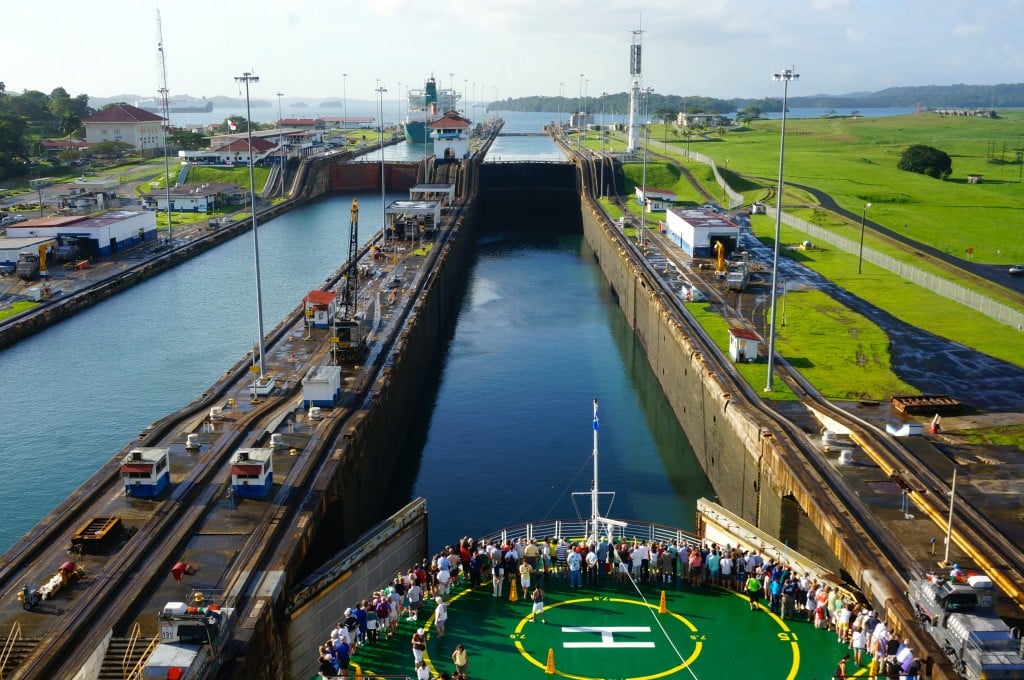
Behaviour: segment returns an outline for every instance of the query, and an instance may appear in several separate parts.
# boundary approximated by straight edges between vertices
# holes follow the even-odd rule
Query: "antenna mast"
[[[643,124],[638,120],[642,75],[642,30],[638,29],[632,32],[633,37],[630,52],[630,74],[631,80],[629,106],[628,135],[626,153],[635,153],[639,143],[639,125]]]
[[[160,113],[163,119],[161,127],[163,140],[166,198],[166,207],[168,227],[168,244],[173,246],[173,235],[171,193],[169,174],[169,167],[167,134],[170,123],[170,107],[168,94],[166,64],[162,31],[162,23],[159,8],[157,11],[158,64],[160,75],[159,101]]]

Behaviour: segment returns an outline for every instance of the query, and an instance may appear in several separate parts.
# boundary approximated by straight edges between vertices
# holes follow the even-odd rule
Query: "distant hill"
[[[920,106],[924,108],[1024,108],[1024,83],[991,85],[964,85],[896,87],[872,93],[854,93],[839,95],[789,96],[789,108],[872,108]],[[765,113],[781,111],[782,98],[749,99],[745,98],[720,99],[697,96],[685,96],[651,93],[646,107],[653,113],[663,111],[682,112],[731,113],[753,105]],[[491,103],[489,108],[495,110],[567,113],[584,109],[584,102],[577,98],[531,96],[533,97],[509,98]],[[586,98],[585,108],[599,116],[603,107],[608,114],[622,114],[628,111],[628,92],[608,94],[603,100],[599,97]]]

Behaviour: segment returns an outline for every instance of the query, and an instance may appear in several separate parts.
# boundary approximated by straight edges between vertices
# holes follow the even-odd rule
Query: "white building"
[[[739,233],[737,225],[717,213],[701,209],[684,209],[667,209],[665,224],[667,235],[673,242],[693,258],[708,258],[715,257],[714,242],[721,241],[726,249],[726,254],[734,252],[737,248]]]
[[[675,192],[650,188],[645,190],[638,185],[635,189],[635,197],[638,204],[642,204],[645,208],[645,212],[649,213],[656,212],[663,212],[674,206],[676,200],[676,196]]]
[[[438,161],[453,160],[460,160],[469,157],[470,144],[469,143],[470,121],[454,111],[448,111],[442,118],[430,123],[435,155]]]
[[[6,227],[8,236],[14,238],[43,237],[52,238],[67,242],[74,241],[78,244],[82,258],[107,257],[146,241],[155,239],[157,235],[155,212],[140,210],[119,210],[92,217],[80,216],[55,216],[39,218]]]
[[[130,105],[117,105],[109,107],[81,120],[86,131],[86,142],[91,145],[107,141],[124,142],[141,151],[163,149],[162,117],[158,115]]]
[[[210,182],[202,184],[187,184],[170,188],[171,207],[172,211],[206,213],[215,211],[219,207],[244,203],[249,193],[235,184]],[[143,196],[143,205],[146,209],[161,211],[167,209],[167,189],[156,189]]]

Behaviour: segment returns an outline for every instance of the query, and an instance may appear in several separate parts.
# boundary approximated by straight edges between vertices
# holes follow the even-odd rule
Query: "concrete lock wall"
[[[286,612],[287,627],[284,648],[289,655],[284,677],[306,678],[314,676],[318,667],[311,643],[326,640],[330,631],[342,617],[344,610],[390,582],[398,568],[422,559],[427,550],[427,516],[424,499],[417,499],[356,542],[357,548],[339,555],[327,565],[335,567],[305,580],[291,598],[302,596],[302,603]]]
[[[362,405],[346,404],[342,395],[342,405],[360,409],[359,413],[339,443],[329,464],[333,469],[324,468],[304,500],[305,520],[299,523],[286,552],[282,552],[275,567],[289,575],[302,574],[305,565],[317,557],[316,551],[328,536],[334,547],[351,544],[386,512],[387,494],[381,494],[381,479],[390,479],[405,449],[409,421],[421,405],[421,389],[432,367],[440,360],[439,343],[453,327],[473,245],[476,222],[475,206],[471,204],[451,226],[454,237],[438,248],[438,258],[396,342],[390,365],[375,382],[372,398]],[[331,628],[320,630],[315,638],[302,638],[291,630],[292,624],[275,616],[286,603],[280,594],[254,613],[252,626],[242,626],[235,645],[244,650],[244,657],[236,659],[232,677],[251,679],[281,677],[277,671],[305,661],[314,650],[294,647],[288,639],[318,639]],[[417,554],[398,555],[388,569],[411,564],[412,559],[426,558],[427,535],[424,521],[420,538],[422,545]],[[328,616],[334,623],[344,608]],[[385,584],[375,582],[364,595]],[[360,576],[369,582],[376,572]],[[322,622],[318,619],[308,626],[317,628]],[[285,591],[296,584],[285,583]]]
[[[645,351],[647,359],[695,453],[723,505],[747,521],[832,569],[841,569],[836,554],[820,534],[784,483],[790,474],[783,469],[786,456],[778,450],[774,440],[750,415],[731,407],[731,396],[704,361],[701,353],[688,338],[687,331],[672,318],[662,300],[663,292],[649,288],[636,265],[613,234],[614,227],[600,210],[584,199],[582,206],[584,234],[592,248],[623,312]]]

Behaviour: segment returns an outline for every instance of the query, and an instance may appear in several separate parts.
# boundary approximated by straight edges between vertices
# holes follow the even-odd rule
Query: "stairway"
[[[134,641],[134,646],[131,638],[117,637],[111,637],[110,642],[99,673],[97,677],[98,680],[127,680],[131,671],[135,668],[137,663],[142,659],[151,640],[144,638],[139,638]],[[131,647],[132,653],[125,659],[126,651]]]
[[[6,662],[0,670],[0,678],[4,678],[13,677],[21,663],[36,649],[37,645],[41,643],[41,638],[24,638],[20,637],[10,643],[10,652],[7,658]]]

